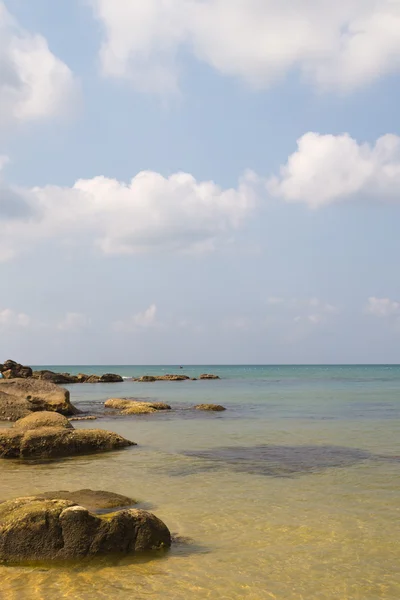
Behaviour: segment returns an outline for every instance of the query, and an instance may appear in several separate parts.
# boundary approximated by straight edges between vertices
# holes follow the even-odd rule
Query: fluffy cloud
[[[317,208],[331,203],[361,196],[389,200],[400,200],[400,137],[389,133],[378,139],[375,145],[359,144],[347,134],[335,136],[309,132],[298,139],[298,150],[289,157],[287,163],[281,168],[279,177],[268,179],[267,186],[270,193],[288,202],[302,202],[313,208]]]
[[[8,309],[0,309],[0,329],[13,328],[16,326],[24,328],[28,327],[31,323],[31,318],[26,314],[17,312],[11,309],[7,308]]]
[[[391,317],[400,315],[400,303],[392,300],[388,298],[382,298],[370,297],[367,304],[365,308],[365,312],[376,317],[383,318]]]
[[[121,332],[133,332],[137,331],[141,329],[145,329],[157,326],[156,315],[157,317],[157,308],[155,304],[152,304],[144,311],[136,314],[129,318],[125,321],[118,321],[113,324],[113,330]]]
[[[58,322],[57,327],[58,330],[67,332],[68,331],[78,331],[85,328],[89,325],[89,320],[84,314],[80,313],[73,312],[69,312]]]
[[[76,92],[76,84],[69,68],[49,50],[46,40],[40,35],[25,31],[15,20],[7,10],[4,3],[0,0],[0,125],[12,121],[29,121],[49,117],[68,109]]]
[[[350,90],[368,83],[386,74],[400,69],[400,4],[395,0],[297,0],[201,0],[108,0],[90,0],[95,15],[104,27],[104,39],[100,53],[103,71],[108,76],[129,78],[139,90],[164,92],[176,89],[179,76],[179,53],[182,47],[189,48],[195,56],[223,74],[241,78],[256,87],[265,87],[293,69],[298,69],[305,78],[321,88]]]
[[[157,173],[148,171],[139,173],[128,183],[102,177],[77,181],[71,189],[52,186],[24,189],[7,187],[5,206],[9,206],[7,197],[14,196],[15,206],[19,205],[18,218],[12,218],[0,210],[2,233],[0,240],[0,258],[7,259],[20,250],[49,239],[76,244],[92,244],[105,254],[127,254],[152,251],[203,251],[213,249],[219,240],[227,236],[240,226],[251,212],[255,202],[252,174],[248,174],[241,181],[237,189],[222,189],[213,182],[197,182],[193,176],[185,173],[176,173],[167,178]]]

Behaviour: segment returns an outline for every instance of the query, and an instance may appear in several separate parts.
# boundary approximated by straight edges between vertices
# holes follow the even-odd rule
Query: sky
[[[259,364],[400,363],[400,0],[195,0],[0,0],[0,361],[11,358],[27,364]]]

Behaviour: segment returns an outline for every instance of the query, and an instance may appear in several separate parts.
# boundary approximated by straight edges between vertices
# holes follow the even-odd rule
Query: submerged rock
[[[63,490],[61,491],[50,491],[37,495],[38,498],[55,500],[60,499],[67,500],[77,504],[85,506],[89,510],[95,512],[110,509],[119,509],[133,506],[133,505],[137,504],[137,501],[129,497],[111,492],[87,489],[83,489],[71,492]]]
[[[6,430],[0,430],[0,458],[51,458],[85,454],[115,450],[136,444],[112,432],[96,429],[83,429],[75,430],[69,421],[67,427],[65,423],[53,418],[53,413],[41,413],[41,419],[45,426],[41,426],[39,422],[29,416],[16,423],[13,428]]]
[[[196,406],[195,407],[196,410],[208,411],[221,412],[226,410],[226,408],[221,405],[211,404],[201,404]]]
[[[0,379],[0,419],[13,421],[26,416],[33,412],[46,410],[59,413],[68,416],[76,415],[79,411],[71,404],[69,391],[50,382],[46,381],[40,381],[32,378],[20,379]]]
[[[0,560],[11,562],[21,561],[81,559],[87,557],[119,553],[124,554],[169,548],[171,544],[171,535],[166,525],[154,515],[146,511],[135,509],[125,510],[104,515],[97,515],[90,512],[84,507],[64,499],[45,499],[37,497],[27,497],[8,501],[0,504]]]
[[[4,364],[0,364],[0,373],[2,373],[3,378],[7,379],[16,378],[27,378],[32,376],[32,370],[30,367],[24,366],[12,360],[7,360]]]

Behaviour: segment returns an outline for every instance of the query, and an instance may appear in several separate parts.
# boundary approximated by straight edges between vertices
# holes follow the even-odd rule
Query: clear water
[[[399,531],[400,495],[400,366],[233,366],[149,367],[101,366],[58,367],[54,370],[93,373],[116,372],[125,377],[178,371],[194,377],[205,371],[221,375],[221,381],[160,382],[144,384],[127,380],[120,384],[87,384],[70,386],[73,402],[82,409],[101,413],[104,401],[110,397],[152,398],[169,402],[177,410],[166,413],[125,418],[106,416],[95,422],[77,422],[76,427],[98,427],[113,430],[137,442],[140,446],[114,453],[36,464],[0,461],[2,499],[49,490],[89,487],[114,491],[135,497],[165,521],[173,532],[192,538],[192,543],[174,546],[169,554],[61,567],[0,567],[0,599],[110,598],[225,599],[334,600],[338,599],[381,600],[400,599],[400,554]],[[221,403],[229,409],[224,413],[212,414],[183,410],[201,402]]]

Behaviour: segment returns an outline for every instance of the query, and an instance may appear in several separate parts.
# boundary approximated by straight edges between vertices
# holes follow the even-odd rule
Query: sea
[[[102,428],[117,432],[139,445],[111,453],[47,461],[0,460],[0,500],[48,491],[90,488],[116,492],[137,499],[139,507],[152,511],[166,523],[177,539],[169,552],[127,557],[106,557],[90,562],[59,564],[0,565],[0,600],[149,600],[244,600],[400,600],[400,365],[275,366],[247,365],[239,366],[191,365],[159,366],[40,366],[62,372],[117,373],[125,378],[123,383],[69,385],[72,402],[85,414],[96,414],[99,420],[74,422],[75,428]],[[104,412],[104,401],[120,397],[162,401],[171,404],[172,410],[146,415],[124,417]],[[141,383],[132,381],[132,377],[179,372],[194,378],[205,372],[219,375],[220,380]],[[225,412],[209,413],[193,410],[194,405],[213,402],[227,407]]]

